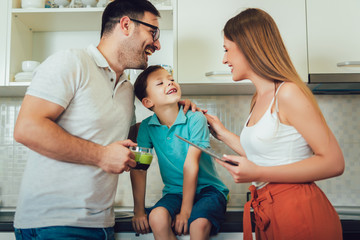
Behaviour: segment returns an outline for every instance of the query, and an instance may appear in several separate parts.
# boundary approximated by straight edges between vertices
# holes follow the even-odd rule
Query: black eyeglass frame
[[[154,42],[158,40],[160,37],[160,29],[156,26],[150,24],[139,20],[130,18],[130,20],[144,25],[149,27],[153,29],[154,30],[155,30],[152,35],[153,36],[153,40]]]

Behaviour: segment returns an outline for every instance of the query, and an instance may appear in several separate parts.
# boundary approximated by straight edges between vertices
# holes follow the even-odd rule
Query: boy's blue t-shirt
[[[176,137],[175,134],[181,136],[198,145],[206,148],[210,146],[209,133],[206,117],[200,112],[196,112],[188,111],[185,115],[181,107],[176,120],[171,128],[160,124],[156,114],[143,120],[140,126],[137,139],[138,146],[145,147],[154,148],[156,152],[160,169],[161,176],[164,184],[163,195],[170,193],[182,193],[183,189],[183,166],[188,152],[189,144]],[[196,192],[199,193],[201,189],[208,186],[212,186],[218,189],[227,198],[229,190],[220,179],[216,171],[212,157],[202,152],[199,164],[199,168],[197,188]]]

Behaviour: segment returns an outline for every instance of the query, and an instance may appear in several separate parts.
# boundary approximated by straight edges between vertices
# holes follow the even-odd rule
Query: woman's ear
[[[152,99],[150,99],[146,97],[142,99],[142,103],[145,107],[149,109],[153,107],[154,105],[151,100]]]

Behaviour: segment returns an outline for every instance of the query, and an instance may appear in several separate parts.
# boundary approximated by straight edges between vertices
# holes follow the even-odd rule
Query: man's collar
[[[110,67],[107,61],[100,51],[99,52],[98,48],[93,45],[91,45],[87,47],[88,51],[91,55],[98,66],[102,68],[109,68],[110,70]]]
[[[102,54],[98,49],[98,48],[93,45],[89,45],[88,48],[87,47],[89,53],[93,58],[98,67],[108,69],[111,71],[113,71],[105,58]],[[119,85],[121,85],[123,82],[128,80],[128,78],[126,74],[124,72],[120,77],[118,84]]]

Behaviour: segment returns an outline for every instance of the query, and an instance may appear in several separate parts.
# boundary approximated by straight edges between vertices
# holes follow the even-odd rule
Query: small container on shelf
[[[99,7],[106,7],[109,2],[109,0],[98,0],[98,2],[96,6]]]
[[[84,7],[88,8],[92,7],[95,7],[97,2],[97,0],[82,0],[82,2],[85,6]]]
[[[70,1],[69,3],[69,0],[54,0],[54,3],[58,5],[60,7],[58,8],[63,8],[69,5]]]
[[[21,3],[21,7],[25,9],[38,8],[45,8],[45,0],[22,0]]]
[[[82,4],[82,0],[71,0],[71,2],[69,6],[71,8],[80,8],[84,7],[83,2]]]
[[[22,70],[25,72],[33,72],[40,64],[41,63],[37,61],[27,60],[28,61],[23,61],[22,64]]]
[[[154,5],[156,7],[161,7],[159,6],[168,7],[172,6],[172,1],[170,0],[151,0],[151,1]]]

